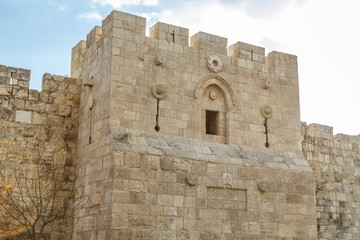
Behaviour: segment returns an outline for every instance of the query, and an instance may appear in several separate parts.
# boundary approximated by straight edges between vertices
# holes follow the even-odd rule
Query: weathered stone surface
[[[30,151],[40,150],[42,160],[65,165],[69,171],[69,178],[76,179],[77,187],[75,195],[79,209],[61,229],[74,239],[139,239],[143,240],[174,239],[293,239],[359,239],[359,160],[360,138],[342,135],[332,136],[332,128],[318,125],[301,126],[298,93],[297,56],[273,51],[266,56],[264,48],[240,42],[227,48],[227,38],[201,32],[191,37],[189,46],[189,29],[159,22],[150,29],[150,37],[145,37],[146,19],[114,10],[103,22],[103,26],[94,28],[72,51],[71,78],[45,73],[43,77],[42,91],[28,90],[30,70],[0,66],[0,136],[9,140],[17,140]],[[49,239],[66,239],[64,234],[48,233]],[[261,114],[265,106],[271,106],[271,114]],[[265,146],[266,136],[271,147]]]
[[[65,179],[69,181],[75,181],[75,164],[77,147],[76,140],[78,125],[78,105],[69,106],[65,105],[60,105],[61,114],[68,117],[65,121],[62,116],[59,116],[59,107],[48,103],[48,99],[49,93],[45,91],[29,90],[29,86],[30,70],[12,68],[3,66],[0,70],[0,76],[7,75],[10,70],[10,77],[4,81],[0,81],[0,158],[2,177],[1,182],[12,181],[15,175],[17,164],[26,163],[29,168],[36,169],[35,163],[44,162],[49,164],[54,161],[56,164],[63,165],[66,169]],[[64,221],[52,223],[48,226],[58,230],[50,232],[47,228],[45,231],[45,239],[71,239],[72,231],[72,216],[65,216]],[[43,86],[49,86],[48,82],[53,78],[43,78]],[[25,177],[34,177],[34,170],[25,173]],[[2,154],[5,152],[14,149],[16,152],[12,155]],[[67,85],[66,80],[61,75],[58,79]],[[12,162],[11,166],[3,168],[5,162]],[[0,226],[0,232],[8,231],[1,226]],[[62,197],[72,193],[64,191]],[[64,200],[59,198],[55,200],[60,202]],[[69,117],[71,112],[74,116],[73,118]],[[61,94],[68,95],[64,90]],[[108,236],[101,233],[100,237]],[[58,90],[49,87],[49,90]],[[58,184],[64,184],[60,180]],[[12,81],[9,80],[11,75]],[[74,135],[76,137],[68,137]],[[4,211],[2,207],[0,211]]]
[[[59,115],[61,116],[65,116],[65,117],[70,115],[72,111],[72,107],[67,105],[61,105],[59,111]]]
[[[360,157],[359,151],[360,141],[360,136],[348,136],[341,134],[333,136],[332,127],[314,124],[307,126],[303,123],[303,151],[314,171],[315,177],[317,184],[316,188],[317,222],[318,235],[319,239],[356,239],[360,238],[360,228],[356,225],[360,218],[358,210],[360,198],[359,199],[360,190],[360,171],[359,167]]]
[[[121,233],[123,238],[166,239],[238,239],[252,236],[256,239],[279,237],[278,224],[312,225],[316,222],[314,182],[313,171],[301,152],[301,134],[298,103],[298,93],[296,56],[275,52],[266,56],[263,48],[238,42],[227,57],[227,38],[201,32],[191,38],[191,47],[187,29],[164,23],[158,23],[150,29],[150,38],[144,36],[145,18],[114,11],[103,23],[103,28],[97,26],[88,34],[86,42],[82,41],[73,49],[72,64],[72,76],[83,76],[83,86],[81,90],[78,140],[79,152],[79,167],[83,172],[83,179],[79,181],[79,189],[85,189],[90,200],[84,209],[90,209],[99,203],[104,210],[95,216],[101,218],[108,214],[116,216],[112,220],[113,235],[120,234],[116,229],[119,225],[128,230]],[[269,137],[271,149],[265,149],[264,118],[261,114],[261,107],[271,103],[275,110],[268,122],[271,133]],[[111,182],[112,202],[104,201],[106,194],[98,190],[104,186],[106,182]],[[96,218],[86,210],[77,218],[80,225],[74,236],[81,233],[83,219]],[[159,85],[166,90],[166,96],[162,97],[152,93],[152,87]],[[109,228],[103,221],[88,228],[95,234],[100,229]],[[263,179],[268,185],[266,193],[258,189],[258,182]],[[298,238],[305,236],[291,229],[287,237]],[[294,214],[302,217],[285,219],[285,214]],[[267,79],[271,83],[267,90],[263,89]],[[161,128],[157,134],[154,128],[157,124]],[[313,235],[306,235],[307,239],[314,239]],[[87,103],[93,98],[90,108]],[[277,81],[280,74],[283,81]]]

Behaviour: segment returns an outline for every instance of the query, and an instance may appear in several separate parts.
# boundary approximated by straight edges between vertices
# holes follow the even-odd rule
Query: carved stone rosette
[[[222,61],[218,56],[214,55],[213,55],[209,57],[207,61],[207,66],[209,70],[216,73],[221,71],[223,67],[223,65]]]
[[[271,106],[269,105],[265,105],[261,108],[261,112],[264,118],[266,119],[270,119],[272,117],[273,111]]]
[[[160,100],[164,98],[166,96],[166,92],[163,86],[161,85],[154,85],[151,90],[152,90],[152,93],[155,98]]]
[[[209,93],[209,97],[211,100],[215,100],[217,96],[215,91],[212,91]]]
[[[196,185],[197,181],[197,177],[196,174],[192,173],[188,173],[186,177],[186,180],[189,185],[192,186]]]

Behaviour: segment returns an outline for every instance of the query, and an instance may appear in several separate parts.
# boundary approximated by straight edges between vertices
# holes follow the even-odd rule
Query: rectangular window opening
[[[219,113],[218,111],[214,111],[206,110],[206,134],[214,135],[218,135],[218,117]]]
[[[10,77],[10,83],[12,86],[13,82],[13,78],[14,72],[11,72]]]

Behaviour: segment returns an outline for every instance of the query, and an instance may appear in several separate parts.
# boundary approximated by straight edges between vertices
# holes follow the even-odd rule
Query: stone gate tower
[[[86,41],[79,42],[72,50],[71,78],[80,78],[82,83],[79,113],[77,190],[84,204],[82,209],[76,213],[73,239],[286,239],[317,239],[314,174],[302,153],[297,60],[296,56],[273,51],[266,56],[264,48],[240,42],[227,47],[227,39],[200,31],[189,39],[188,29],[160,22],[150,28],[150,37],[145,36],[146,22],[144,18],[120,12],[114,10],[103,22],[101,27],[95,27],[88,35]]]

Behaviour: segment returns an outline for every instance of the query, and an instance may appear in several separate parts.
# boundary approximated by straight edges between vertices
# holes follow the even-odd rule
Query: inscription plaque
[[[246,190],[238,189],[220,188],[208,187],[207,192],[207,204],[208,208],[220,209],[227,210],[231,209],[235,210],[246,211],[247,209],[247,192]]]

